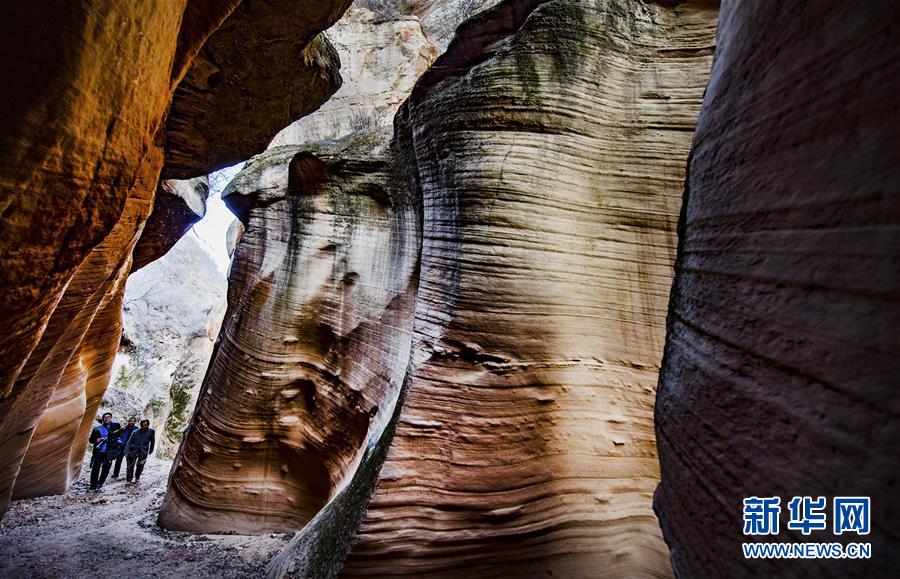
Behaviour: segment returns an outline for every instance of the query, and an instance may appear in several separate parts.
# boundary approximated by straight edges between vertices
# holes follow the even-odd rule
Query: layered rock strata
[[[37,382],[31,381],[51,350],[72,354],[79,346],[77,341],[56,343],[65,335],[80,340],[101,302],[93,290],[106,289],[131,249],[126,240],[106,262],[110,268],[95,271],[96,278],[75,283],[73,275],[94,268],[84,265],[87,255],[98,248],[125,214],[126,198],[144,198],[136,189],[152,193],[163,161],[163,150],[152,144],[173,92],[192,55],[237,2],[206,6],[203,19],[185,18],[187,1],[136,5],[110,0],[98,0],[86,3],[35,2],[27,5],[8,3],[2,8],[3,25],[16,33],[0,35],[5,54],[16,54],[27,46],[27,57],[4,59],[4,77],[17,79],[5,92],[0,111],[0,217],[0,463],[0,513],[5,510],[31,434],[47,404],[68,360],[52,361],[59,374]],[[63,292],[81,291],[82,302],[70,297],[61,311]],[[80,328],[65,329],[77,315]],[[59,320],[48,325],[52,313],[58,311]]]
[[[177,459],[158,521],[163,527],[208,532],[235,531],[245,532],[294,531],[310,520],[351,477],[370,440],[378,440],[394,408],[409,358],[419,239],[417,211],[396,173],[381,135],[365,134],[316,146],[274,148],[251,160],[224,192],[224,198],[246,226],[232,260],[226,318],[191,425]]]
[[[570,1],[508,2],[463,24],[447,52],[416,86],[397,123],[406,171],[415,176],[423,205],[422,269],[416,315],[416,352],[409,393],[377,487],[342,575],[534,576],[550,574],[568,576],[666,576],[672,572],[650,501],[659,476],[652,422],[656,379],[661,355],[685,163],[711,60],[715,37],[716,5],[699,1],[672,6],[647,2]]]
[[[680,226],[680,244],[656,408],[656,425],[662,477],[655,504],[677,575],[685,577],[888,577],[900,567],[900,541],[896,521],[900,506],[896,472],[900,430],[897,378],[900,374],[900,234],[898,112],[895,85],[900,72],[900,17],[891,2],[761,3],[732,1],[723,2],[715,64],[695,136]],[[753,496],[781,498],[781,534],[766,541],[860,541],[872,543],[871,560],[745,560],[737,549],[751,539],[742,535],[742,499]],[[834,496],[871,496],[871,533],[832,535]],[[808,536],[785,529],[789,501],[795,496],[827,497],[827,529]]]
[[[123,268],[130,267],[130,254],[151,209],[154,190],[163,164],[166,139],[163,120],[174,91],[200,47],[236,6],[237,2],[180,1],[142,6],[104,0],[73,4],[41,2],[27,6],[3,6],[3,22],[17,34],[1,35],[8,54],[17,51],[10,41],[29,48],[29,58],[7,59],[7,77],[19,79],[6,94],[0,111],[3,158],[0,176],[0,372],[0,513],[5,510],[33,432],[75,355],[102,304],[120,299]],[[321,20],[326,27],[349,2],[322,2],[296,21]],[[53,475],[44,472],[40,478],[63,481],[71,465],[60,460]],[[312,76],[335,68],[333,61],[311,69]],[[111,355],[85,352],[85,356],[111,364]],[[56,401],[73,400],[67,382]],[[32,494],[24,481],[16,493]],[[118,339],[117,324],[105,326]],[[169,146],[165,154],[174,155],[178,148]],[[56,417],[46,427],[55,430]],[[260,138],[264,145],[272,133]]]
[[[0,168],[0,289],[0,320],[5,321],[0,337],[0,386],[4,410],[19,394],[13,385],[79,264],[109,233],[121,215],[131,188],[138,180],[155,182],[162,160],[162,150],[152,145],[174,89],[196,50],[238,2],[204,3],[202,19],[184,18],[188,0],[137,6],[112,0],[97,0],[85,3],[36,2],[25,4],[5,3],[1,19],[11,33],[0,35],[5,54],[27,53],[4,61],[4,77],[17,80],[6,89],[0,110],[0,148],[3,152]]]
[[[100,303],[86,333],[58,378],[59,382],[32,436],[15,483],[13,498],[18,499],[64,493],[77,477],[81,469],[90,431],[94,424],[94,418],[110,380],[112,363],[119,341],[123,287],[127,269],[122,268],[112,287],[99,293]],[[75,339],[69,338],[65,342],[74,343]]]
[[[105,389],[120,335],[121,303],[125,280],[131,268],[131,253],[137,241],[141,225],[151,211],[153,186],[146,182],[133,188],[120,219],[103,242],[94,249],[79,267],[54,311],[40,340],[14,384],[13,395],[3,401],[7,403],[0,440],[0,459],[5,490],[19,498],[64,492],[79,469],[87,434],[82,441],[75,437],[84,421],[90,426],[93,415]],[[26,452],[33,440],[35,448],[24,465]],[[81,446],[80,456],[74,449]]]
[[[15,479],[14,499],[64,493],[80,471],[89,432],[110,380],[122,327],[122,308],[126,280],[130,272],[163,255],[205,210],[205,200],[208,189],[205,177],[186,181],[168,181],[160,183],[150,213],[150,197],[146,188],[136,188],[120,221],[102,244],[90,254],[73,279],[51,319],[46,332],[22,374],[29,382],[26,387],[45,393],[47,385],[52,395],[32,433],[24,432],[22,436],[32,436],[25,443],[27,450],[18,475]],[[16,437],[9,440],[17,445],[23,439]],[[141,231],[141,220],[147,220],[145,229]],[[100,277],[108,271],[108,278]]]
[[[13,456],[17,453],[22,467],[9,483],[15,483],[14,497],[19,498],[63,493],[79,471],[88,434],[76,437],[85,427],[89,429],[106,387],[121,332],[121,306],[127,275],[131,268],[131,252],[138,240],[140,224],[151,211],[152,188],[136,188],[136,194],[127,200],[123,215],[110,234],[82,263],[53,314],[40,342],[20,375],[22,394],[17,400],[12,412],[30,412],[34,415],[32,428],[0,441],[1,448]]]

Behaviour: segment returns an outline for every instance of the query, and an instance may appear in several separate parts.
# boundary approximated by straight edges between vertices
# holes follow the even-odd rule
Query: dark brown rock
[[[188,230],[205,215],[209,186],[207,176],[186,180],[169,180],[161,181],[155,193],[153,210],[144,226],[140,239],[133,252],[132,271],[136,271],[166,254]]]
[[[316,0],[257,0],[242,3],[204,45],[175,93],[165,128],[166,158],[163,174],[164,179],[185,179],[200,176],[247,159],[262,151],[279,130],[299,118],[315,110],[341,86],[340,63],[337,53],[326,38],[318,33],[333,24],[349,6],[351,0],[320,1]]]
[[[654,500],[677,576],[684,577],[889,577],[900,569],[900,488],[898,484],[900,340],[900,148],[896,86],[900,73],[900,15],[894,2],[728,2],[723,3],[715,63],[695,136],[681,220],[677,272],[669,310],[667,339],[656,407],[656,427],[663,480]],[[752,496],[777,496],[782,502],[781,534],[766,541],[871,541],[871,560],[746,560],[739,554],[740,543],[753,540],[742,535],[742,499]],[[833,536],[832,498],[836,495],[872,497],[872,534]],[[785,528],[788,501],[802,495],[827,497],[827,529],[806,537]]]

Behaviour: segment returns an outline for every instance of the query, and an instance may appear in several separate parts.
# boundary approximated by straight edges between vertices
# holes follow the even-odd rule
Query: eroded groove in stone
[[[302,147],[277,147],[252,160],[226,190],[225,197],[247,226],[235,251],[230,277],[228,312],[188,434],[178,456],[159,521],[163,527],[199,531],[266,532],[276,530],[295,531],[312,518],[351,476],[367,445],[378,440],[394,407],[409,359],[419,242],[417,212],[397,176],[383,137],[366,133],[340,141]]]
[[[677,573],[682,577],[761,576],[807,577],[890,576],[900,567],[900,540],[895,519],[900,507],[896,473],[900,431],[897,379],[900,374],[900,267],[900,227],[897,80],[900,76],[900,16],[893,2],[767,3],[724,2],[715,63],[696,132],[680,227],[680,245],[656,409],[656,423],[662,478],[655,504]],[[807,560],[803,561],[745,560],[733,552],[742,541],[742,498],[753,496],[780,496],[785,513],[793,495],[828,496],[828,528],[815,539],[785,530],[775,541],[871,541],[871,561]],[[872,497],[872,534],[832,536],[832,496]]]
[[[131,253],[138,239],[141,226],[151,211],[153,185],[146,181],[131,190],[121,217],[107,237],[82,262],[50,318],[47,326],[14,385],[13,395],[5,400],[7,412],[0,435],[0,460],[3,466],[3,483],[9,485],[7,492],[19,498],[64,493],[82,461],[87,433],[82,441],[75,438],[85,420],[90,426],[94,415],[84,417],[87,411],[96,410],[105,389],[120,335],[121,296],[131,263]],[[33,442],[36,449],[26,455]],[[81,447],[80,456],[74,449]]]
[[[405,169],[420,188],[423,201],[422,273],[416,311],[415,358],[409,396],[357,543],[343,569],[343,575],[535,576],[549,573],[564,576],[667,576],[672,572],[650,501],[658,476],[652,418],[655,387],[661,354],[685,164],[712,57],[717,11],[715,3],[689,2],[673,7],[648,2],[569,1],[506,2],[464,24],[448,51],[420,81],[397,121]]]
[[[8,33],[0,35],[2,53],[21,56],[4,59],[3,78],[17,79],[6,87],[0,103],[0,285],[0,512],[5,511],[31,433],[53,392],[56,379],[24,389],[30,379],[20,376],[31,354],[52,348],[38,345],[68,285],[87,256],[101,244],[122,217],[127,200],[154,188],[162,162],[162,149],[152,145],[175,86],[173,62],[196,50],[212,28],[208,21],[194,22],[197,27],[178,42],[180,22],[189,2],[134,3],[106,0],[73,3],[39,0],[27,3],[3,3],[1,20]],[[227,14],[237,2],[231,1],[208,7],[210,13]],[[99,286],[111,272],[105,271],[94,282]]]

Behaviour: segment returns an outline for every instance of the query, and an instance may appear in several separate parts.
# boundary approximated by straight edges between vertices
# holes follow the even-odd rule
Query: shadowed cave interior
[[[58,3],[2,7],[7,62],[0,175],[0,572],[12,578],[92,575],[230,577],[538,577],[890,577],[900,565],[896,460],[900,431],[898,396],[898,154],[897,139],[898,13],[891,3],[700,0],[262,0]],[[782,497],[802,496],[871,497],[871,530],[866,536],[822,535],[814,540],[870,543],[871,559],[752,559],[741,555],[743,498]],[[87,492],[91,428],[105,411],[150,419],[157,444],[139,486],[111,477],[100,492]],[[811,539],[784,524],[765,541],[804,542]]]

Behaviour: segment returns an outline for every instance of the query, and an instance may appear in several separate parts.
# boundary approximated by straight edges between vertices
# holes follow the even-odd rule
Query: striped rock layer
[[[4,512],[13,493],[20,497],[65,491],[81,460],[87,428],[105,388],[120,332],[119,304],[137,240],[153,208],[154,195],[164,163],[177,164],[188,178],[205,174],[218,163],[244,158],[262,149],[280,127],[315,108],[339,87],[337,54],[325,43],[308,41],[338,18],[350,1],[319,2],[286,20],[278,6],[294,8],[296,3],[277,0],[250,3],[230,18],[239,1],[176,0],[171,2],[135,4],[110,0],[64,3],[39,0],[22,6],[3,6],[0,20],[11,33],[0,35],[0,46],[9,54],[27,50],[27,57],[4,60],[4,77],[17,79],[0,104],[0,217],[0,513]],[[225,35],[253,28],[263,38],[272,18],[289,27],[293,21],[309,44],[299,60],[294,46],[267,49],[268,59],[260,78],[246,70],[260,68],[219,48],[194,62],[205,43],[215,40],[214,31],[225,23]],[[229,80],[216,87],[206,84],[202,91],[178,90],[185,78],[196,79],[199,65],[212,78]],[[207,116],[218,111],[223,132],[208,131]],[[251,126],[239,138],[229,131],[237,118]],[[278,126],[250,122],[250,118],[276,116]],[[178,130],[167,128],[165,120],[177,108]],[[289,92],[270,80],[292,78]],[[181,152],[200,150],[192,166]],[[174,243],[157,237],[152,243],[161,249]],[[33,459],[23,466],[23,458],[34,441]],[[175,235],[185,229],[180,223],[166,224]],[[267,100],[252,98],[259,93],[281,95]],[[181,219],[192,219],[193,212],[177,211]],[[242,35],[241,42],[260,42]],[[208,68],[210,57],[218,70]]]
[[[177,458],[159,520],[163,527],[204,532],[238,531],[247,533],[298,530],[318,513],[352,474],[371,441],[378,438],[394,409],[409,360],[416,287],[419,239],[417,215],[388,152],[373,134],[320,145],[276,147],[253,159],[225,191],[224,199],[236,210],[245,226],[232,262],[226,318],[190,427]]]
[[[163,161],[163,148],[153,143],[175,88],[204,39],[233,8],[234,2],[206,8],[204,18],[195,19],[187,0],[137,5],[109,0],[80,3],[36,1],[27,5],[4,4],[2,21],[9,32],[0,36],[5,54],[27,51],[27,57],[4,59],[4,77],[18,79],[8,89],[0,106],[0,150],[0,265],[0,513],[5,511],[31,437],[70,360],[130,256],[132,238],[150,211],[153,193]],[[120,222],[131,222],[131,234],[123,233],[116,246],[103,244]],[[60,453],[60,469],[69,469],[64,453]]]
[[[423,213],[420,289],[416,309],[416,347],[408,396],[376,490],[343,571],[344,576],[597,576],[667,576],[672,572],[650,501],[659,476],[653,425],[653,410],[686,160],[714,49],[717,5],[692,1],[675,7],[635,1],[570,0],[545,2],[508,2],[463,24],[447,52],[417,84],[397,123],[405,170],[415,176]]]
[[[355,150],[277,147],[254,160],[237,180],[230,195],[247,228],[235,251],[226,324],[192,427],[177,463],[159,522],[166,527],[207,531],[227,528],[261,532],[306,526],[269,568],[270,575],[332,576],[338,573],[359,519],[358,536],[342,570],[345,576],[595,575],[599,569],[612,576],[669,576],[672,568],[650,502],[659,477],[652,420],[687,155],[715,45],[716,4],[705,2],[664,5],[633,1],[568,0],[545,2],[507,1],[463,24],[449,50],[419,82],[397,117],[392,150],[401,175],[395,176],[422,224],[421,246],[404,255],[402,272],[415,270],[414,321],[389,327],[379,309],[398,266],[384,267],[377,251],[403,252],[343,233],[345,225],[382,219],[376,204],[339,201],[362,170]],[[362,357],[375,374],[409,368],[397,406],[397,381],[383,381],[375,418],[391,418],[387,428],[352,437],[359,400],[344,393],[361,389],[350,371]],[[348,258],[359,251],[379,274],[366,283],[373,293],[363,303],[340,284]],[[363,346],[337,327],[336,311],[359,306],[377,330]],[[383,344],[411,339],[409,355]],[[335,428],[345,435],[328,440]]]
[[[662,479],[655,503],[676,573],[684,577],[889,577],[900,569],[900,493],[898,487],[900,337],[900,159],[896,81],[900,74],[900,14],[892,2],[768,3],[731,0],[723,3],[715,61],[695,137],[680,226],[680,243],[655,415]],[[871,542],[871,560],[745,560],[736,549],[753,538],[742,536],[742,500],[751,496],[780,498],[783,511],[780,535],[759,538],[767,542]],[[826,529],[807,536],[785,528],[789,501],[795,496],[826,497]],[[834,496],[871,496],[871,532],[834,534]]]

